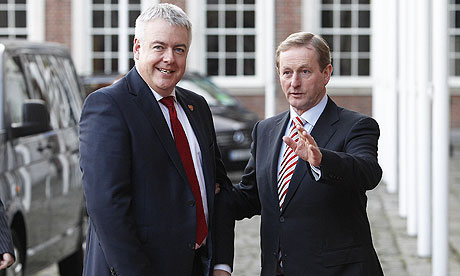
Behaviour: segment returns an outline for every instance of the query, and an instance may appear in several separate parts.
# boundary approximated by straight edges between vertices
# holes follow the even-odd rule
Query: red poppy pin
[[[194,111],[194,106],[192,105],[188,105],[188,108],[191,110],[189,111]]]

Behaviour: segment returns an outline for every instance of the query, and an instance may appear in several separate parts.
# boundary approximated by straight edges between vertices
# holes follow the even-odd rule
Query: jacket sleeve
[[[376,121],[369,117],[363,117],[352,126],[344,136],[343,151],[337,151],[321,148],[322,157],[321,168],[321,179],[318,181],[333,184],[343,184],[354,186],[363,190],[371,190],[377,186],[382,176],[382,171],[378,163],[377,154],[378,139],[380,134],[378,125]]]
[[[102,91],[91,93],[85,102],[80,122],[80,164],[83,174],[83,183],[86,199],[87,209],[91,222],[95,228],[96,233],[107,262],[119,275],[154,275],[152,265],[143,250],[139,240],[132,210],[131,166],[132,158],[129,131],[121,112],[114,99]]]
[[[9,253],[14,256],[15,256],[14,251],[12,239],[10,230],[5,216],[5,212],[3,204],[0,199],[0,255],[1,255],[5,253]]]

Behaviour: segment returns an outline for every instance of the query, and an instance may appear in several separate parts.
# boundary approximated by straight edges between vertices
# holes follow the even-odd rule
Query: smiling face
[[[325,87],[329,80],[332,72],[332,65],[328,64],[322,71],[318,62],[316,51],[310,46],[296,46],[280,53],[279,58],[279,76],[282,89],[289,104],[293,107],[296,112],[300,115],[314,106],[322,99],[326,92]]]
[[[189,35],[187,29],[183,27],[172,25],[161,19],[156,19],[146,23],[142,40],[135,38],[133,49],[136,66],[141,76],[150,87],[162,96],[169,96],[184,74],[186,67],[186,62],[189,46]]]

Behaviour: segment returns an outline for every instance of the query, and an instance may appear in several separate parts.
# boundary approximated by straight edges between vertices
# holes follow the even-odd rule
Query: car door
[[[81,220],[83,199],[83,195],[81,187],[81,175],[78,163],[78,132],[77,125],[80,114],[81,102],[81,93],[79,84],[76,80],[76,76],[69,58],[58,54],[36,54],[34,55],[26,55],[25,59],[27,70],[30,75],[30,79],[34,87],[33,89],[34,97],[41,98],[47,105],[50,111],[50,121],[52,130],[49,135],[50,167],[52,177],[49,182],[50,204],[50,230],[54,239],[51,252],[53,259],[65,256],[69,253],[74,251],[77,244],[80,232],[79,224]]]

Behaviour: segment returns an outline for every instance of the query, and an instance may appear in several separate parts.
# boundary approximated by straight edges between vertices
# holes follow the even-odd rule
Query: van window
[[[79,116],[79,107],[81,104],[79,86],[75,78],[75,74],[69,59],[65,57],[48,55],[35,55],[27,54],[25,57],[25,66],[30,77],[31,92],[34,98],[39,98],[45,101],[50,111],[50,124],[53,129],[67,128],[77,124]]]
[[[5,55],[5,76],[4,80],[5,86],[5,102],[6,100],[5,110],[7,110],[6,115],[7,119],[9,119],[9,123],[23,123],[22,112],[22,105],[29,97],[27,92],[25,79],[23,70],[22,69],[19,57],[18,56],[12,57]]]

